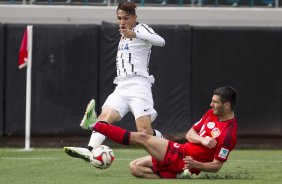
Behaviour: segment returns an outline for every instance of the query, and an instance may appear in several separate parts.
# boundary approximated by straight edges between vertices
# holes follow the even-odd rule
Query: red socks
[[[129,145],[130,139],[130,133],[132,133],[128,131],[119,127],[112,125],[109,124],[105,122],[100,122],[102,121],[98,122],[94,125],[93,130],[98,132],[106,136],[116,142],[120,144],[127,145]]]

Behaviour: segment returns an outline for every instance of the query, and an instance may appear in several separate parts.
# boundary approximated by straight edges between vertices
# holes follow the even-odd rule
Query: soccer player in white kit
[[[155,119],[157,115],[154,105],[151,88],[155,80],[153,76],[149,74],[149,63],[152,45],[161,47],[165,45],[165,40],[160,36],[150,27],[148,25],[137,22],[137,16],[135,11],[136,7],[135,2],[123,1],[118,5],[116,12],[117,16],[117,21],[121,35],[116,59],[117,76],[113,82],[117,85],[113,93],[109,95],[102,107],[102,112],[96,119],[95,108],[95,101],[91,100],[87,107],[86,111],[80,126],[84,129],[88,129],[88,125],[96,121],[103,121],[111,124],[112,123],[121,119],[130,111],[132,112],[135,118],[136,126],[138,132],[143,132],[150,135],[154,135],[158,137],[162,136],[160,132],[152,128],[151,124]],[[93,131],[87,148],[75,147],[65,147],[64,150],[68,155],[89,161],[89,156],[92,149],[96,146],[102,144],[106,137],[98,132]]]

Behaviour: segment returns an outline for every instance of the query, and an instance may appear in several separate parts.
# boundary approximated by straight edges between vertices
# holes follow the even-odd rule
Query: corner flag
[[[25,149],[28,150],[30,149],[30,127],[31,121],[30,123],[31,109],[31,77],[32,57],[32,47],[33,31],[33,27],[32,25],[28,25],[24,33],[19,53],[19,58],[18,62],[19,66],[19,70],[27,66],[27,70],[26,87],[26,108],[25,127]]]
[[[19,69],[20,69],[24,68],[27,64],[28,54],[27,42],[28,38],[27,40],[28,37],[27,32],[27,28],[26,28],[24,33],[20,48],[19,53],[19,61],[18,59]]]

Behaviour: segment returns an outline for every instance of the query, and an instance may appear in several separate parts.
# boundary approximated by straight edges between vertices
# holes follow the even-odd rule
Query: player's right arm
[[[204,137],[200,136],[196,130],[192,127],[187,133],[186,135],[186,139],[190,142],[198,144],[201,144],[205,146],[206,147],[210,148],[210,149],[216,146],[217,142],[213,137],[207,137],[209,136]]]
[[[194,168],[200,170],[200,171],[211,172],[218,172],[221,168],[224,163],[225,162],[220,161],[216,159],[215,159],[211,162],[205,162],[205,163],[194,160],[192,157],[188,156],[183,159],[185,163],[183,170],[184,169],[190,169]]]

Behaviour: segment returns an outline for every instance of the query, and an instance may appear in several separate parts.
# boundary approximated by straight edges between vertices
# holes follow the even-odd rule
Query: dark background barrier
[[[191,110],[191,69],[191,35],[192,35],[190,26],[158,26],[156,25],[152,28],[165,39],[166,43],[165,47],[153,47],[152,50],[150,69],[151,73],[154,74],[156,81],[152,89],[154,97],[155,105],[157,111],[159,115],[154,123],[155,127],[160,130],[165,135],[175,136],[180,133],[186,132],[191,125]]]
[[[23,135],[25,130],[25,98],[26,90],[25,86],[26,76],[26,69],[19,71],[18,66],[18,54],[22,38],[26,25],[22,25],[6,24],[5,27],[5,40],[6,38],[5,52],[5,107],[4,105],[5,111],[5,131],[4,129],[6,135]]]
[[[199,119],[204,110],[209,108],[210,93],[214,88],[225,85],[232,85],[239,91],[239,100],[236,114],[239,121],[239,134],[258,135],[281,135],[281,98],[282,76],[281,78],[282,60],[281,53],[282,39],[281,28],[255,28],[233,27],[194,27],[193,42],[193,57],[192,72],[193,84],[192,88],[193,94],[193,118]]]
[[[3,24],[0,24],[0,136],[3,135],[4,131],[4,98],[4,75],[5,77],[4,70],[4,37],[4,28]]]
[[[39,25],[35,26],[34,33],[34,57],[33,74],[34,82],[33,118],[36,123],[32,128],[33,133],[44,134],[68,134],[83,133],[79,126],[85,107],[91,96],[97,94],[98,74],[97,76],[98,66],[99,32],[100,28],[98,25]],[[42,39],[48,40],[48,44],[42,44]]]
[[[36,135],[49,134],[82,134],[83,132],[79,127],[80,120],[85,107],[92,95],[96,95],[98,82],[97,73],[98,61],[99,25],[81,25],[77,26],[65,25],[34,25],[33,47],[32,92],[32,109],[31,122],[32,124],[31,133]],[[26,69],[18,72],[17,65],[17,52],[19,48],[24,26],[20,25],[7,25],[7,37],[9,43],[7,47],[7,96],[6,100],[10,103],[6,103],[6,133],[10,135],[15,134],[24,134],[25,85],[25,74]],[[18,112],[21,116],[15,116],[14,112]]]
[[[281,61],[282,33],[281,28],[213,27],[198,27],[167,25],[152,25],[153,29],[166,39],[166,47],[152,47],[150,67],[150,73],[154,75],[156,81],[152,88],[155,103],[155,107],[159,114],[152,127],[162,131],[167,136],[180,136],[197,121],[209,107],[211,99],[211,93],[214,88],[225,85],[233,85],[239,92],[239,100],[236,114],[239,121],[239,135],[282,135],[281,107],[282,103]],[[98,114],[106,98],[116,86],[112,83],[116,74],[115,61],[117,46],[120,36],[116,25],[103,22],[101,25],[34,25],[32,89],[32,126],[31,131],[32,135],[87,135],[87,132],[80,130],[79,124],[88,101],[92,98],[97,99],[97,108]],[[25,25],[7,24],[5,28],[5,70],[0,75],[5,72],[5,103],[1,101],[5,114],[1,118],[5,117],[4,135],[24,135],[26,69],[18,71],[18,52]],[[130,114],[116,124],[131,130],[135,130],[134,117]]]

